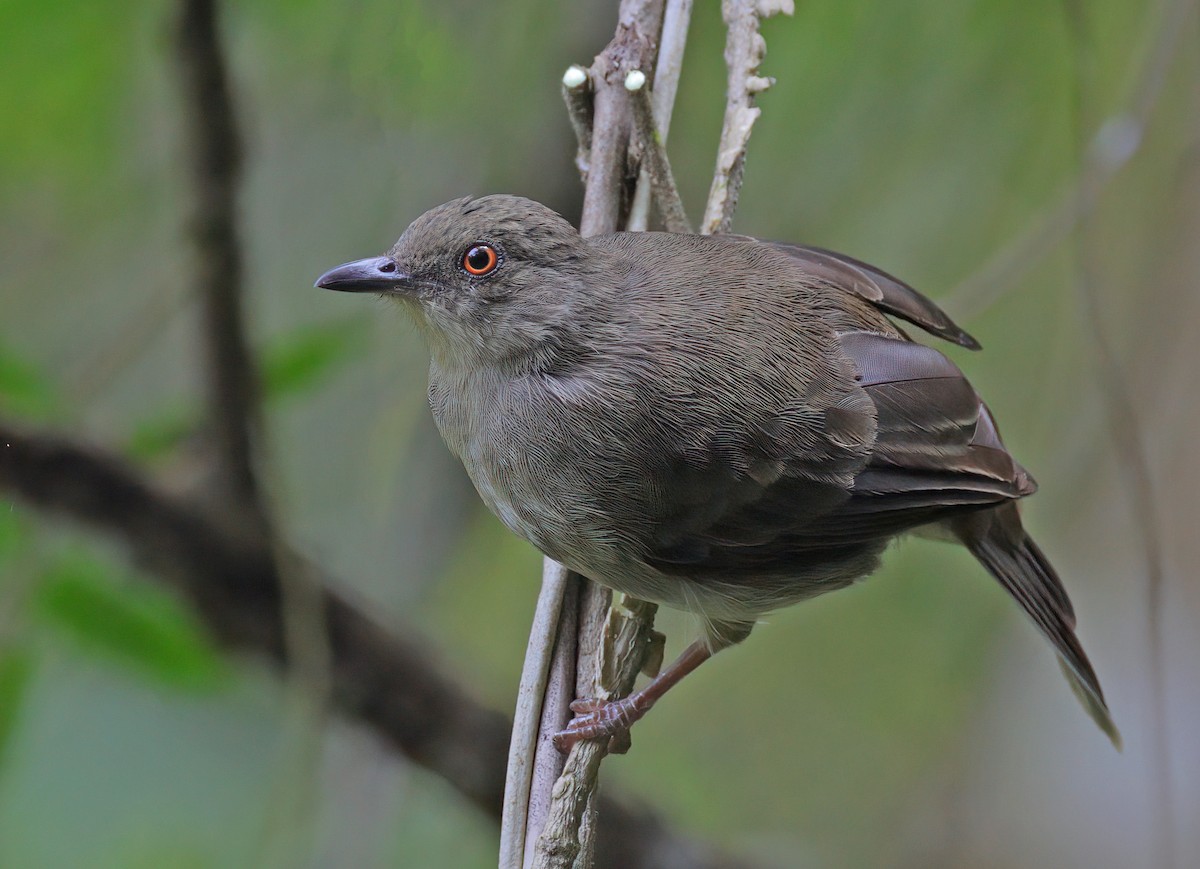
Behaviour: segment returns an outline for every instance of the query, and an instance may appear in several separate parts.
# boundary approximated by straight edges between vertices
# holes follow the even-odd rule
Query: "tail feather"
[[[1111,717],[1096,675],[1075,633],[1074,611],[1061,581],[1045,556],[1023,529],[1015,505],[1009,503],[957,520],[952,529],[966,546],[1021,606],[1057,651],[1064,674],[1087,712],[1119,750],[1121,746],[1121,737]]]

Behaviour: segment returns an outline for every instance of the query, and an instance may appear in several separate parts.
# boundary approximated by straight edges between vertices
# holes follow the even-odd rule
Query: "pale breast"
[[[431,369],[429,396],[434,419],[448,447],[458,456],[485,504],[508,528],[550,556],[565,563],[584,559],[590,566],[605,559],[609,519],[598,512],[587,486],[587,474],[580,474],[579,444],[565,436],[552,411],[538,405],[520,383],[481,372],[451,373],[435,368]]]

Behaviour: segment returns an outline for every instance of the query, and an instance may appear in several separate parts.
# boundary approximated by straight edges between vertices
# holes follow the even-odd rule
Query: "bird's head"
[[[579,233],[557,213],[532,200],[506,195],[494,195],[477,199],[465,198],[451,201],[428,211],[411,224],[386,255],[342,264],[319,277],[315,286],[333,290],[374,293],[405,303],[430,341],[431,348],[443,362],[473,365],[503,362],[542,352],[564,326],[572,302],[581,295],[590,252]]]

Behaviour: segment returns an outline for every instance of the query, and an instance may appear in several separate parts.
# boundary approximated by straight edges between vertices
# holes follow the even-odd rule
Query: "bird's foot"
[[[623,753],[630,748],[629,730],[672,686],[712,655],[713,647],[706,641],[695,641],[668,668],[654,677],[648,685],[624,699],[616,700],[583,699],[572,702],[570,708],[576,715],[565,728],[552,738],[557,749],[565,753],[580,741],[608,738],[608,752]]]
[[[577,714],[564,728],[552,738],[558,751],[568,753],[578,741],[608,739],[608,749],[610,753],[624,754],[630,747],[629,728],[645,714],[653,703],[640,692],[619,700],[582,699],[571,702],[570,709]]]

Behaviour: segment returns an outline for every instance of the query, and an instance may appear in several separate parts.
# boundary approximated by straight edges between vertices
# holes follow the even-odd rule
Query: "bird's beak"
[[[315,283],[316,287],[339,291],[356,292],[374,292],[385,293],[409,290],[414,286],[410,275],[400,270],[394,260],[386,255],[347,263],[338,266],[322,275]]]

